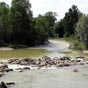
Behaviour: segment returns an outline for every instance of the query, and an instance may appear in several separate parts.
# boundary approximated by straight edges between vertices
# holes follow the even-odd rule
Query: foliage
[[[8,28],[7,30],[8,26],[8,16],[9,10],[9,6],[3,2],[0,2],[0,45],[3,45],[3,43],[7,43],[8,41],[8,35],[7,37],[8,33]]]
[[[30,45],[31,44],[30,36],[31,30],[31,25],[30,27],[31,22],[27,12],[25,6],[27,3],[29,4],[29,2],[25,2],[27,1],[25,0],[23,2],[20,0],[13,0],[12,3],[10,14],[10,21],[11,25],[10,23],[12,31],[11,38],[11,42],[15,44],[25,44]],[[30,44],[29,43],[30,40]]]
[[[80,50],[85,49],[85,47],[83,43],[78,40],[77,36],[73,35],[69,37],[64,38],[66,39],[65,40],[70,42],[71,43],[69,48],[72,49]]]
[[[34,18],[32,17],[31,4],[29,1],[30,0],[12,0],[11,8],[9,8],[9,6],[3,2],[0,3],[0,46],[5,45],[9,46],[10,45],[16,47],[19,45],[24,46],[24,45],[27,46],[33,46],[38,44],[42,44],[46,42],[48,38],[48,34],[49,32],[48,30],[49,28],[47,28],[52,26],[51,24],[50,26],[48,22],[52,21],[55,22],[54,20],[54,16],[53,12],[49,12],[45,14],[47,15],[36,17],[38,18]],[[53,20],[50,20],[51,19]],[[47,26],[48,24],[48,27]]]
[[[33,19],[35,29],[37,33],[37,34],[36,38],[37,36],[36,43],[39,44],[44,43],[44,41],[47,41],[48,37],[48,33],[46,29],[47,29],[46,20],[42,15],[39,15],[39,16]],[[38,41],[39,41],[39,42],[38,43]]]
[[[88,15],[83,15],[80,19],[78,23],[77,24],[76,29],[77,35],[80,41],[85,45],[86,49],[88,49]]]
[[[2,2],[0,2],[0,46],[5,45],[10,46],[8,45],[15,46],[15,47],[20,45],[27,46],[33,46],[38,44],[42,44],[48,41],[48,37],[55,37],[55,34],[58,34],[58,37],[68,37],[73,40],[75,40],[74,43],[74,45],[78,47],[80,49],[85,47],[88,48],[88,16],[84,15],[81,19],[82,14],[77,7],[78,6],[73,5],[69,10],[70,11],[66,12],[65,17],[61,20],[57,22],[56,23],[56,19],[57,13],[53,12],[47,12],[43,15],[39,15],[38,17],[34,18],[33,19],[31,8],[31,2],[30,4],[29,0],[12,0],[12,3],[10,8],[6,3]],[[77,38],[76,36],[77,33]],[[78,19],[80,18],[80,20]],[[77,27],[76,25],[77,23]],[[75,32],[76,31],[76,35]],[[80,42],[81,40],[81,44]],[[79,23],[78,21],[79,20]],[[76,30],[75,29],[76,27]]]
[[[54,37],[55,35],[54,36],[55,32],[54,28],[55,22],[57,19],[56,20],[57,13],[55,12],[47,12],[47,14],[46,12],[44,16],[46,20],[47,31],[48,30],[49,37]]]
[[[75,34],[75,28],[77,21],[78,23],[79,18],[81,15],[81,13],[77,7],[78,6],[73,5],[65,15],[64,20],[64,30],[65,34],[64,35],[65,37],[69,37],[71,35]]]
[[[44,15],[39,15],[39,16],[33,19],[33,22],[34,22],[34,26],[37,32],[38,31],[37,35],[38,34],[37,39],[38,41],[41,41],[37,43],[40,43],[40,44],[43,43],[44,41],[47,41],[48,37],[54,37],[54,34],[55,34],[54,25],[55,25],[55,21],[56,21],[56,13],[53,12],[47,12],[47,13],[45,13]],[[36,41],[37,42],[37,41]]]
[[[55,27],[55,33],[58,34],[59,39],[60,38],[64,37],[64,29],[63,20],[58,21],[60,22],[56,22],[54,29]]]

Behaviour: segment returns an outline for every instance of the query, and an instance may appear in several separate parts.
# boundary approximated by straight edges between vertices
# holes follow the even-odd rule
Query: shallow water
[[[49,40],[50,43],[46,45],[40,45],[33,47],[22,49],[14,49],[16,50],[11,49],[11,50],[7,48],[3,48],[3,51],[0,47],[0,58],[5,58],[3,59],[7,58],[5,59],[16,58],[21,58],[32,57],[37,58],[35,57],[39,58],[37,57],[43,57],[41,56],[47,55],[51,57],[55,57],[58,56],[59,57],[64,55],[66,55],[60,52],[63,52],[68,49],[69,45],[69,43],[64,41],[54,40]]]
[[[83,65],[85,66],[75,66],[62,68],[54,69],[37,70],[33,70],[21,72],[13,72],[7,73],[4,77],[0,78],[0,81],[10,82],[14,82],[17,84],[13,86],[10,87],[13,88],[88,88],[88,65]],[[80,71],[76,73],[72,71],[76,68]]]
[[[88,88],[88,65],[79,66],[75,65],[77,66],[66,67],[55,69],[57,68],[47,69],[39,69],[31,70],[20,72],[11,72],[4,74],[6,75],[2,77],[1,76],[0,81],[9,82],[14,82],[17,84],[10,87],[11,88]],[[59,57],[64,55],[66,55],[61,52],[63,52],[67,50],[68,50],[69,44],[66,42],[60,41],[56,41],[50,40],[51,43],[49,45],[39,46],[33,47],[36,49],[45,49],[49,52],[45,55],[47,55],[51,57],[57,57],[57,56]],[[74,69],[78,69],[80,71],[78,72],[73,72]]]
[[[33,47],[35,49],[44,49],[48,52],[44,54],[51,57],[61,57],[66,55],[63,53],[62,52],[68,51],[69,45],[69,43],[65,41],[53,40],[49,40],[50,44],[46,45],[42,45]]]

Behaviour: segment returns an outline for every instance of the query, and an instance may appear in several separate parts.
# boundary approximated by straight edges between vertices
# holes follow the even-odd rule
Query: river
[[[77,66],[66,67],[55,69],[44,69],[32,70],[20,72],[11,72],[4,74],[6,75],[2,77],[1,76],[0,81],[9,82],[13,82],[17,83],[9,88],[88,88],[88,65],[80,65],[82,66],[77,65]],[[62,56],[66,54],[61,53],[68,50],[69,44],[69,43],[63,41],[51,40],[49,41],[52,42],[48,45],[34,47],[36,48],[40,49],[38,48],[46,49],[48,51],[47,55],[52,57],[53,55],[53,57],[57,56],[59,56],[57,57]],[[74,69],[78,69],[80,71],[78,72],[73,72]]]
[[[61,57],[66,55],[62,52],[64,52],[68,51],[69,46],[69,42],[68,42],[61,40],[49,40],[50,43],[46,45],[39,45],[31,48],[34,49],[44,49],[48,52],[44,54],[48,56],[49,56],[53,58],[54,57]]]

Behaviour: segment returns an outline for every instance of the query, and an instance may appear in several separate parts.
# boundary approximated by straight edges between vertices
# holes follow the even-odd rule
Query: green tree
[[[83,15],[78,22],[76,28],[77,35],[81,42],[84,43],[84,44],[87,50],[88,48],[88,15]]]
[[[12,4],[17,3],[19,3],[26,11],[29,16],[29,19],[32,18],[32,12],[30,8],[31,8],[31,2],[30,4],[29,0],[13,0],[12,3]]]
[[[45,16],[46,22],[47,28],[46,28],[48,31],[49,37],[54,37],[55,33],[55,32],[54,28],[55,22],[57,19],[56,20],[57,13],[55,12],[47,12],[46,14],[45,12],[44,18]]]
[[[55,33],[58,34],[58,37],[61,38],[64,36],[64,28],[63,24],[64,26],[63,22],[64,24],[63,20],[59,20],[61,21],[56,22],[55,27]]]
[[[64,25],[65,37],[68,37],[75,34],[75,28],[77,21],[78,23],[79,18],[81,15],[81,13],[77,7],[78,6],[73,5],[65,15],[64,20]]]
[[[19,44],[21,44],[32,45],[32,41],[31,37],[32,31],[32,19],[30,18],[33,18],[28,15],[31,14],[32,14],[30,10],[30,2],[29,4],[28,0],[13,0],[12,3],[10,14],[10,19],[11,27],[10,28],[12,29],[12,33],[11,38],[12,43]]]
[[[38,17],[34,18],[34,26],[36,30],[37,34],[37,35],[36,39],[37,37],[36,42],[38,44],[45,43],[43,42],[47,41],[48,37],[48,31],[45,29],[47,29],[46,20],[44,16],[40,15]]]
[[[2,2],[0,2],[0,42],[1,46],[3,43],[7,43],[8,41],[8,35],[7,37],[8,33],[8,17],[9,11],[9,7],[6,3]]]

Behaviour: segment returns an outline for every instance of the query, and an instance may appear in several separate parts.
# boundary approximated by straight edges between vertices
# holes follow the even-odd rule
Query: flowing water
[[[79,65],[77,66],[65,67],[56,69],[52,68],[53,69],[45,69],[31,70],[20,72],[12,72],[6,73],[6,75],[0,78],[0,81],[11,82],[15,82],[15,85],[14,85],[9,88],[88,88],[88,65],[79,66]],[[56,41],[50,40],[51,43],[48,45],[42,46],[38,46],[34,48],[46,49],[48,51],[47,55],[53,57],[59,56],[63,56],[64,54],[60,52],[63,52],[67,50],[69,46],[70,45],[66,42],[60,41]],[[74,69],[78,69],[80,71],[78,72],[73,72]]]
[[[51,40],[48,41],[51,42],[47,45],[45,45],[35,46],[34,49],[44,49],[48,52],[44,54],[47,55],[51,57],[58,57],[65,56],[65,54],[61,52],[63,52],[68,51],[69,43],[65,41]],[[32,47],[32,49],[33,49],[33,48]]]
[[[41,57],[44,55],[47,55],[53,57],[58,56],[62,56],[65,54],[62,54],[62,52],[68,49],[69,43],[67,42],[55,40],[49,40],[50,43],[46,45],[41,45],[33,47],[27,48],[23,49],[25,48],[21,49],[15,49],[15,50],[11,48],[0,48],[0,58],[5,58],[3,59],[7,58],[5,59],[9,58],[7,59],[12,58],[21,58],[32,57],[36,57],[34,58],[38,57],[36,58]]]

